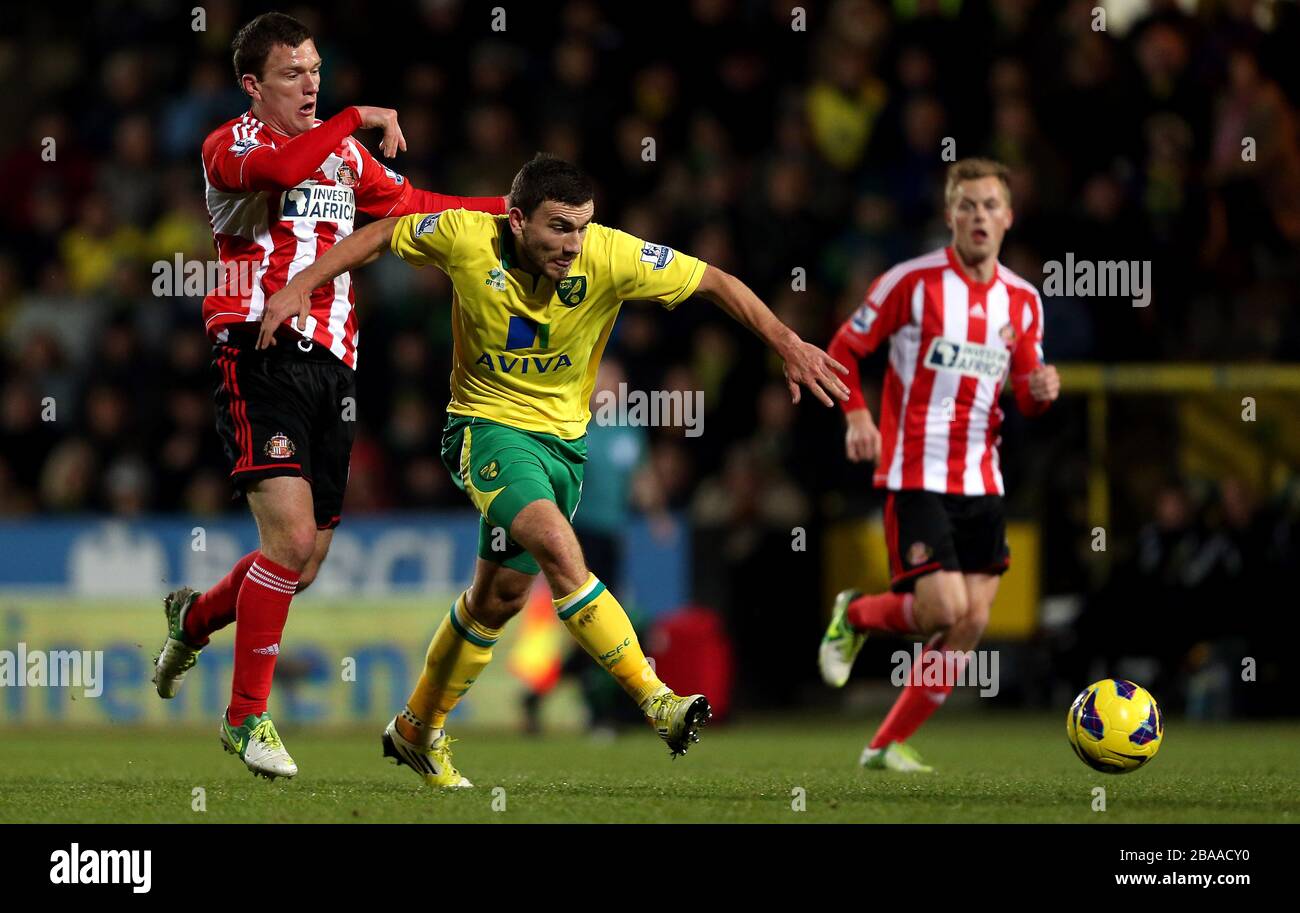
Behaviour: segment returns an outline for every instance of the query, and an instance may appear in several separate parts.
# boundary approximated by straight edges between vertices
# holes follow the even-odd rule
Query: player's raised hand
[[[881,443],[881,436],[869,412],[865,408],[846,413],[847,428],[845,440],[847,457],[850,462],[868,462],[878,459]]]
[[[388,158],[394,157],[398,151],[407,151],[407,145],[399,124],[397,112],[392,109],[368,106],[356,106],[361,118],[361,127],[366,128],[383,128],[383,136],[380,144],[383,155]]]
[[[290,316],[294,316],[294,327],[301,331],[306,329],[306,322],[310,312],[310,295],[308,291],[295,283],[291,282],[267,300],[262,316],[256,348],[263,349],[276,344],[275,333],[281,324]]]
[[[834,405],[832,397],[844,401],[849,399],[849,390],[836,374],[848,374],[848,370],[820,348],[798,339],[789,349],[781,353],[785,363],[784,370],[793,403],[799,404],[801,396],[800,385],[806,386],[823,404],[829,407]]]
[[[1060,390],[1060,380],[1057,370],[1054,366],[1045,364],[1038,367],[1028,375],[1028,385],[1030,393],[1034,400],[1039,401],[1052,402],[1058,398]]]

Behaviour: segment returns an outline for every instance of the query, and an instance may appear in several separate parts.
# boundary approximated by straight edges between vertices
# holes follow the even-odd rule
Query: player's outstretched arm
[[[263,349],[276,343],[274,333],[289,316],[294,316],[294,326],[300,330],[304,329],[310,312],[310,296],[314,290],[332,281],[341,274],[368,264],[379,258],[389,247],[398,218],[394,217],[376,221],[362,228],[331,248],[303,270],[267,301],[262,317],[256,348]]]
[[[281,191],[291,189],[312,175],[337,145],[357,129],[382,128],[381,148],[385,156],[391,157],[407,148],[395,110],[368,106],[350,106],[320,125],[276,146],[251,140],[241,150],[237,144],[210,164],[223,189]]]
[[[819,348],[804,341],[792,330],[781,322],[752,290],[737,278],[713,266],[707,266],[695,293],[717,304],[734,319],[751,330],[783,359],[785,374],[794,404],[801,400],[800,385],[806,386],[825,406],[833,406],[836,399],[842,401],[849,399],[849,389],[837,375],[848,373],[848,369]]]

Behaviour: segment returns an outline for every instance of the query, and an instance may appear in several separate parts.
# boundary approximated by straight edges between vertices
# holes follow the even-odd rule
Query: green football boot
[[[254,775],[272,779],[276,777],[293,778],[298,772],[298,767],[283,745],[269,713],[265,712],[259,716],[248,715],[240,726],[229,725],[227,713],[223,713],[220,732],[222,746],[229,753],[237,755]]]
[[[830,687],[841,688],[847,683],[855,659],[867,639],[868,634],[852,629],[847,618],[848,605],[862,594],[858,590],[844,590],[839,593],[835,600],[830,621],[819,647],[818,664],[822,679]]]
[[[873,749],[869,747],[865,748],[860,758],[860,764],[863,768],[871,770],[886,770],[913,773],[933,773],[934,769],[922,762],[918,753],[905,743],[893,742],[883,748]]]
[[[182,587],[164,597],[164,609],[168,630],[167,639],[156,657],[153,681],[160,698],[169,699],[175,697],[186,674],[195,664],[203,648],[194,646],[187,641],[184,632],[184,623],[186,615],[200,594],[189,587]]]

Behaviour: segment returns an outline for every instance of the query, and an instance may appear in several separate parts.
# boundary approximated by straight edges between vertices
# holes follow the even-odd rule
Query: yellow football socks
[[[632,626],[623,608],[614,596],[594,574],[590,574],[586,583],[570,594],[553,600],[558,617],[581,646],[615,678],[623,689],[641,706],[651,697],[665,688],[644,655]]]
[[[427,651],[425,667],[407,705],[410,712],[433,730],[442,729],[449,713],[491,660],[493,647],[503,629],[489,628],[474,620],[467,611],[467,592],[461,594],[437,630]]]

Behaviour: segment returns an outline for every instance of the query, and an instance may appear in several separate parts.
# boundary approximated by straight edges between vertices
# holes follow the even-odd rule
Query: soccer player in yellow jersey
[[[537,572],[546,574],[558,616],[582,647],[621,684],[675,755],[684,753],[712,712],[704,695],[676,696],[654,673],[618,600],[587,568],[571,522],[578,505],[586,457],[585,432],[599,362],[623,300],[650,300],[672,309],[695,294],[711,300],[779,353],[794,403],[804,385],[826,406],[848,398],[843,366],[787,328],[743,282],[688,255],[594,223],[593,187],[575,165],[540,154],[522,168],[513,181],[507,215],[498,217],[464,210],[383,219],[359,230],[304,269],[267,303],[259,346],[275,345],[274,330],[284,319],[306,320],[310,291],[391,251],[414,266],[436,265],[452,279],[453,372],[441,457],[481,515],[478,559],[472,586],[459,596],[433,638],[420,679],[403,710],[383,732],[384,752],[441,788],[471,785],[453,766],[443,725],[448,714],[485,668],[506,622],[523,608]]]

